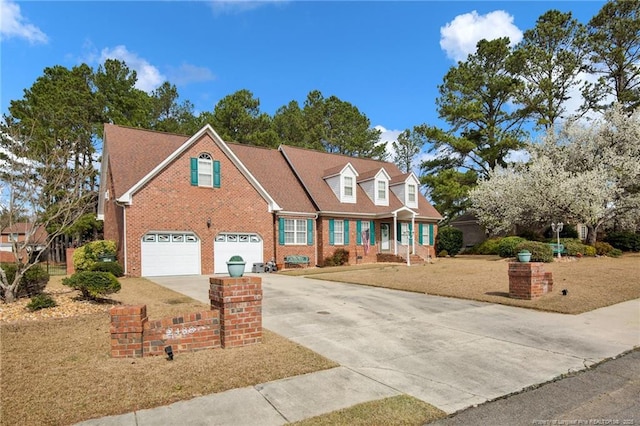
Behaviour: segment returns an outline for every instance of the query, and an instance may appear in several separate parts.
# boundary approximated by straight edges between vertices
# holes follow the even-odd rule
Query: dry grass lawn
[[[171,363],[163,357],[128,359],[112,359],[110,355],[108,304],[99,312],[65,318],[43,318],[35,320],[0,323],[0,425],[68,425],[87,419],[158,406],[203,395],[256,384],[333,367],[335,363],[307,349],[264,329],[264,343],[243,348],[211,350],[177,355]],[[198,310],[208,309],[208,306],[142,279],[121,279],[122,291],[111,296],[113,300],[126,304],[145,303],[152,319]],[[53,278],[46,291],[64,291],[59,278]],[[69,308],[61,306],[54,310]]]
[[[367,426],[374,425],[397,426],[420,426],[432,421],[446,417],[446,413],[422,401],[407,395],[402,395],[360,404],[341,410],[293,423],[296,426],[320,426],[324,425],[341,426]]]
[[[403,264],[364,265],[360,267],[318,268],[292,271],[293,274],[303,274],[320,279],[383,287],[449,297],[461,298],[570,314],[577,314],[640,297],[640,254],[626,254],[619,258],[599,257],[595,258],[565,259],[544,265],[546,271],[553,272],[553,292],[535,300],[519,300],[509,298],[508,261],[495,256],[460,256],[453,258],[437,258],[433,263],[408,267]],[[561,295],[561,289],[569,290],[566,296]]]

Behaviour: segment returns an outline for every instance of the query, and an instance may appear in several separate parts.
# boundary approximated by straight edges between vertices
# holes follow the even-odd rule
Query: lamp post
[[[557,242],[558,246],[557,245],[558,252],[557,254],[559,259],[561,258],[560,243],[560,233],[563,229],[563,224],[564,223],[561,222],[557,223],[553,223],[551,224],[552,230],[556,234],[557,238]]]
[[[403,232],[403,236],[406,236],[407,238],[407,266],[411,266],[410,263],[410,248],[412,236],[412,232],[408,230],[408,231]]]

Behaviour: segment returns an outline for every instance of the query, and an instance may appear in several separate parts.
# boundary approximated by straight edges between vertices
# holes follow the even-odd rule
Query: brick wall
[[[544,264],[540,262],[510,262],[508,271],[509,279],[509,296],[512,298],[530,300],[542,296],[547,293],[552,291],[553,284],[552,273],[544,271]]]
[[[262,298],[261,277],[236,277],[210,278],[210,288],[211,310],[192,313],[155,320],[148,320],[146,305],[116,306],[110,310],[111,320],[111,356],[117,358],[127,358],[163,355],[166,346],[171,346],[174,354],[207,349],[240,347],[262,342]]]
[[[127,276],[141,276],[141,237],[149,231],[192,231],[201,239],[201,274],[212,274],[214,266],[214,237],[221,232],[247,232],[259,234],[263,240],[263,258],[267,261],[274,257],[273,216],[268,211],[268,204],[209,136],[205,135],[171,163],[147,185],[134,195],[132,205],[126,208]],[[193,187],[190,182],[190,157],[197,157],[205,151],[221,163],[221,188]],[[207,219],[211,219],[211,227],[207,227]]]

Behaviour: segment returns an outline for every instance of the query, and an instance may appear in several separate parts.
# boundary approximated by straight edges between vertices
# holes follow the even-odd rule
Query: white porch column
[[[393,236],[394,244],[394,255],[398,256],[398,241],[397,228],[398,230],[397,223],[397,215],[398,214],[394,213],[393,222],[393,232],[394,238]],[[390,234],[391,236],[391,231]]]

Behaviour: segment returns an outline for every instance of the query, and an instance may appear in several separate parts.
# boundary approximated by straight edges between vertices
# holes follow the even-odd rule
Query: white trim
[[[206,135],[210,136],[214,142],[223,152],[227,156],[267,202],[269,206],[269,211],[276,211],[282,209],[257,180],[209,124],[207,124],[185,142],[176,150],[147,174],[120,197],[118,199],[119,202],[131,205],[133,196],[138,191],[165,168],[181,154],[202,137]]]

